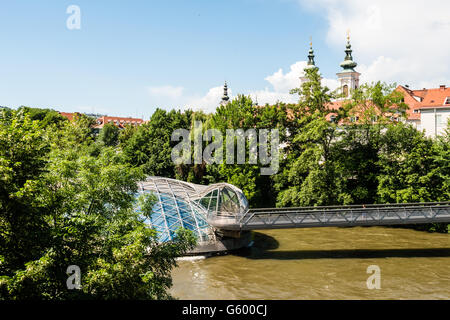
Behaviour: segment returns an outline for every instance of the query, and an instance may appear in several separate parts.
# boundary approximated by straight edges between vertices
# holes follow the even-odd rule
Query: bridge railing
[[[437,202],[415,203],[402,203],[384,204],[380,204],[344,205],[322,206],[295,207],[273,208],[254,208],[247,211],[253,213],[264,212],[273,212],[290,211],[294,210],[295,211],[300,212],[307,211],[305,212],[314,211],[319,211],[341,209],[360,209],[383,208],[394,208],[403,207],[407,208],[414,207],[426,207],[435,206],[450,205],[450,200],[445,202]]]
[[[340,206],[310,207],[284,208],[273,208],[251,209],[244,215],[239,218],[225,217],[219,218],[209,222],[214,226],[218,228],[233,230],[246,230],[280,228],[317,227],[334,226],[379,225],[406,224],[441,222],[450,222],[450,202],[436,202],[432,203],[393,204],[383,205],[362,205]]]

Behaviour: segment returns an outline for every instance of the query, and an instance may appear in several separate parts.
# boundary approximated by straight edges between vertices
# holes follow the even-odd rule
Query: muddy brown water
[[[172,272],[173,280],[172,295],[180,299],[348,299],[450,299],[450,234],[439,234],[400,228],[380,227],[356,227],[354,228],[323,228],[270,230],[253,233],[254,242],[253,246],[227,255],[178,261],[178,267]],[[374,265],[380,269],[380,289],[368,289],[367,280],[373,273],[369,274],[367,268]]]

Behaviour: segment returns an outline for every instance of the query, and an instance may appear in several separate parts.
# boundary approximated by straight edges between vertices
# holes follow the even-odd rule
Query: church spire
[[[348,30],[347,35],[347,43],[345,53],[346,51],[346,55],[345,60],[339,65],[345,70],[343,71],[355,72],[354,68],[357,66],[357,63],[353,61],[352,52],[350,41],[350,33]]]
[[[226,82],[225,80],[224,88],[223,86],[224,90],[224,91],[221,102],[221,105],[223,105],[227,104],[229,100],[228,91],[228,87]]]
[[[308,60],[307,65],[304,69],[305,72],[303,74],[300,78],[302,84],[308,81],[307,72],[305,71],[312,70],[316,70],[320,69],[315,65],[315,62],[314,57],[315,59],[314,51],[312,45],[312,37],[310,37],[310,47],[308,56]]]
[[[315,62],[314,57],[315,59],[314,51],[312,47],[312,37],[310,37],[310,48],[308,56],[308,62],[306,68],[305,66],[305,70],[308,69],[319,69],[315,66]]]
[[[341,72],[337,73],[338,79],[340,86],[339,91],[343,97],[340,98],[346,99],[351,97],[353,91],[359,87],[359,79],[360,73],[359,73],[353,69],[357,66],[357,63],[353,61],[352,52],[350,41],[350,34],[348,30],[347,35],[346,56],[344,61],[340,65],[343,69]]]

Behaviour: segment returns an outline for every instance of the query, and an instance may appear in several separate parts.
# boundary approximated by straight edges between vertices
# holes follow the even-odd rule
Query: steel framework
[[[326,227],[341,226],[363,226],[386,225],[415,224],[445,222],[450,222],[450,202],[437,202],[435,203],[395,204],[383,205],[347,206],[308,207],[290,208],[274,208],[254,209],[248,210],[245,214],[240,217],[209,217],[208,223],[218,229],[239,231],[248,230],[294,228]]]

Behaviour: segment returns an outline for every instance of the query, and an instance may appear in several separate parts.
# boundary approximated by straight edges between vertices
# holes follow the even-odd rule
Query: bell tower
[[[359,87],[359,76],[362,75],[353,69],[357,66],[357,63],[353,61],[352,52],[350,41],[350,36],[349,31],[347,35],[346,55],[345,59],[340,65],[343,69],[341,72],[337,73],[339,84],[339,94],[343,94],[342,99],[351,98],[351,92]]]

